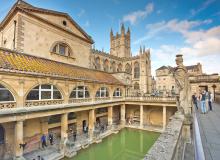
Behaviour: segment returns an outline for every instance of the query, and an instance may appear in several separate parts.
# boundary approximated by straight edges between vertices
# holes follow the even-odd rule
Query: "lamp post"
[[[215,100],[215,93],[216,85],[214,83],[212,86],[214,93],[214,102]]]

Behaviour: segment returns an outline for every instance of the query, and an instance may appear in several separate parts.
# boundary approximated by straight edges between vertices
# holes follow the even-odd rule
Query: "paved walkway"
[[[201,114],[199,110],[199,112],[197,112],[198,121],[201,134],[202,141],[205,154],[206,160],[219,160],[220,158],[220,104],[213,104],[213,111],[210,111],[206,114]]]

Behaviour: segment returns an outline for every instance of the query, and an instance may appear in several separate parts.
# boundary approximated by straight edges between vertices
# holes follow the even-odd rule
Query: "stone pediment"
[[[37,19],[46,21],[51,24],[54,24],[54,26],[58,27],[64,30],[66,30],[83,39],[90,43],[94,43],[92,39],[79,25],[66,13],[50,10],[36,7],[29,4],[21,0],[18,0],[11,9],[8,14],[2,22],[0,26],[0,28],[3,28],[6,23],[10,20],[14,13],[16,13],[19,9],[29,14],[30,15],[34,15]]]

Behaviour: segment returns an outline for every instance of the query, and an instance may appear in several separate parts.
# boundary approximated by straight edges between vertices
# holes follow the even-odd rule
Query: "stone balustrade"
[[[103,101],[110,100],[110,97],[97,97],[96,96],[95,101]]]
[[[70,104],[85,103],[105,103],[110,101],[112,102],[125,101],[144,102],[151,102],[156,103],[165,102],[169,102],[173,103],[176,101],[175,97],[155,97],[151,96],[141,97],[135,97],[129,96],[131,97],[95,97],[94,99],[92,98],[81,98],[75,99],[73,98],[69,99],[68,103]],[[25,107],[39,106],[54,105],[59,104],[63,104],[64,102],[64,100],[60,99],[62,100],[26,100],[25,103]],[[0,102],[0,109],[12,108],[16,108],[16,102]]]
[[[69,103],[78,103],[87,102],[91,102],[92,100],[92,98],[76,98],[78,99],[74,98],[70,98],[72,99],[69,99]]]
[[[40,106],[48,105],[63,104],[64,100],[60,99],[62,100],[29,100],[25,102],[25,107]]]
[[[15,108],[16,106],[16,102],[0,102],[0,109],[11,108]]]

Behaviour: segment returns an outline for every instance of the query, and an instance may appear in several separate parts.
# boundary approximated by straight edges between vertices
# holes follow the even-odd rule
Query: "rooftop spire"
[[[122,22],[121,29],[121,34],[125,34],[124,22],[123,24]]]

